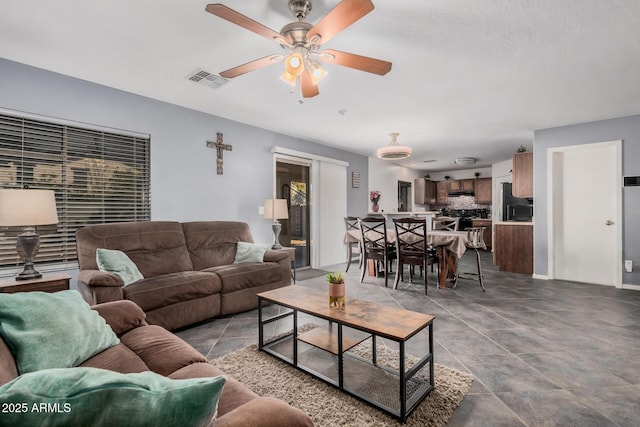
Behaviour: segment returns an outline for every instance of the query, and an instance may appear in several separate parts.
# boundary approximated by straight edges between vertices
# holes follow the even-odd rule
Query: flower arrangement
[[[375,204],[377,204],[381,196],[381,194],[379,190],[375,190],[370,192],[370,201],[374,203]]]

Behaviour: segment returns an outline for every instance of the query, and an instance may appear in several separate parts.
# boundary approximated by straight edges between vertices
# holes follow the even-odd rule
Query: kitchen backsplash
[[[449,197],[448,199],[449,205],[435,205],[431,206],[431,209],[436,210],[440,209],[445,208],[449,210],[472,209],[486,209],[491,210],[491,205],[483,205],[475,203],[475,196],[458,196],[454,197]]]

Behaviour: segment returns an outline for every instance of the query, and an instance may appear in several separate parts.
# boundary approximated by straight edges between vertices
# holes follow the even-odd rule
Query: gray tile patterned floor
[[[383,279],[366,276],[360,285],[357,263],[353,263],[347,275],[347,298],[354,297],[435,315],[434,329],[436,362],[474,374],[474,385],[447,426],[640,426],[640,292],[571,282],[535,280],[528,276],[499,272],[492,264],[490,253],[482,253],[487,293],[482,292],[476,279],[460,279],[456,289],[436,289],[436,274],[428,274],[429,292],[426,296],[421,281],[415,284],[401,283],[398,289],[385,288]],[[215,320],[178,332],[180,336],[212,360],[234,350],[257,342],[257,310]],[[297,286],[326,287],[324,276],[298,282]],[[461,262],[461,271],[473,271],[476,259],[468,253]],[[344,263],[325,270],[345,271]],[[282,332],[273,328],[270,334]]]

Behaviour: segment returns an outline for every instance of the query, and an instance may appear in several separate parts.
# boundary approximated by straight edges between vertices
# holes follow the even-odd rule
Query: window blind
[[[39,264],[73,262],[77,260],[75,238],[76,229],[85,225],[127,221],[150,221],[150,140],[149,136],[120,134],[112,130],[89,128],[31,118],[0,114],[0,188],[50,189],[55,191],[59,222],[56,226],[38,227],[40,246],[35,262]],[[22,230],[14,229],[0,229],[0,270],[19,266],[23,263],[16,251],[16,236]]]

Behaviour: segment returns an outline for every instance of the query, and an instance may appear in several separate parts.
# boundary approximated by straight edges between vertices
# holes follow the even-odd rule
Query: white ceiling
[[[186,77],[199,68],[215,73],[282,50],[279,45],[205,12],[206,1],[184,0],[111,0],[98,2],[83,0],[3,0],[0,18],[0,53],[1,57],[279,132],[374,157],[376,148],[389,144],[389,132],[400,132],[399,143],[413,147],[414,155],[400,164],[426,170],[456,170],[453,159],[462,156],[478,158],[477,167],[508,159],[520,144],[533,148],[533,130],[640,113],[640,0],[374,0],[376,9],[323,46],[393,62],[392,72],[383,77],[328,64],[329,76],[319,83],[320,95],[299,103],[299,97],[278,79],[283,64],[273,65],[236,78],[216,90],[187,81]],[[221,3],[277,31],[293,20],[285,0],[248,1],[225,0]],[[336,0],[313,0],[313,9],[307,20],[314,24],[340,1]]]

